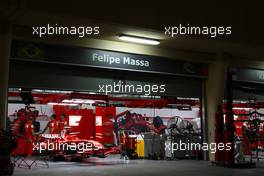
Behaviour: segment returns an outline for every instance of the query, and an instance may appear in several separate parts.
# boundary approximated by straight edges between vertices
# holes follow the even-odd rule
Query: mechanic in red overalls
[[[33,117],[29,117],[29,120],[25,123],[24,127],[26,142],[26,153],[27,155],[31,155],[33,152],[33,144],[36,140],[35,131],[34,133]]]
[[[27,116],[25,115],[25,111],[24,109],[20,109],[16,114],[16,117],[18,118],[14,119],[14,120],[12,128],[12,132],[20,137],[17,138],[18,146],[20,146],[16,148],[12,153],[14,155],[22,155],[26,154],[25,148],[26,150],[25,133],[25,124],[27,121]]]
[[[51,116],[51,120],[50,120],[45,128],[42,133],[45,133],[47,129],[49,129],[49,133],[47,134],[59,134],[59,126],[60,122],[57,120],[56,119],[56,114],[54,114]]]
[[[67,122],[66,115],[65,114],[61,114],[60,116],[59,129],[59,133],[60,133],[65,129],[63,128],[67,126]]]

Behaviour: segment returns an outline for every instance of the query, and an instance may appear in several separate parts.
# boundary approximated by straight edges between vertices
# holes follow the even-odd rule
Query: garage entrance
[[[29,42],[13,41],[12,48],[12,56],[10,65],[9,98],[8,109],[10,128],[26,138],[32,138],[30,145],[23,139],[20,140],[22,146],[15,155],[41,155],[28,146],[33,145],[33,141],[41,141],[43,145],[47,145],[47,140],[57,144],[60,143],[89,144],[90,148],[83,152],[73,149],[49,151],[45,148],[45,154],[55,160],[74,160],[83,161],[90,157],[106,157],[117,154],[127,159],[157,159],[162,160],[167,159],[171,160],[178,159],[205,159],[203,150],[173,150],[174,145],[193,143],[202,144],[205,140],[204,116],[202,111],[203,101],[203,86],[206,75],[206,65],[149,56],[145,56],[94,49],[49,45]],[[28,132],[26,127],[28,122],[35,127]]]

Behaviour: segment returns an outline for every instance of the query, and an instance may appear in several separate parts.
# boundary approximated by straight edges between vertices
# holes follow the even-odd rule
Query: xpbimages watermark
[[[98,26],[63,26],[56,24],[54,25],[48,24],[44,26],[33,26],[32,29],[33,30],[32,34],[35,36],[42,37],[50,35],[58,35],[56,36],[65,35],[76,35],[81,38],[86,36],[93,35],[99,35],[100,33],[100,27]]]
[[[165,150],[169,151],[172,153],[175,151],[199,151],[203,150],[204,151],[208,151],[212,153],[216,153],[217,150],[222,151],[224,150],[229,151],[232,149],[232,144],[230,143],[209,143],[211,144],[205,143],[193,143],[187,142],[187,143],[180,140],[180,141],[175,143],[167,142],[165,144]]]
[[[45,151],[75,151],[78,153],[84,153],[88,151],[94,150],[98,150],[101,148],[92,145],[92,143],[82,142],[78,143],[70,142],[72,143],[60,142],[55,142],[55,143],[49,140],[46,142],[41,142],[33,143],[33,151],[39,151],[37,152],[42,153]]]
[[[107,94],[112,93],[124,93],[139,94],[150,95],[153,93],[165,93],[166,89],[166,85],[164,84],[159,85],[155,84],[145,84],[143,85],[139,84],[133,85],[135,84],[126,84],[122,81],[121,80],[116,83],[115,81],[113,84],[110,84],[98,85],[99,91]]]
[[[220,36],[227,35],[225,36],[231,35],[232,31],[232,27],[230,26],[191,26],[190,24],[184,25],[182,24],[178,24],[180,25],[172,26],[165,26],[164,29],[165,30],[164,34],[171,37],[174,37],[182,35],[201,35],[208,36],[212,38],[218,37]]]

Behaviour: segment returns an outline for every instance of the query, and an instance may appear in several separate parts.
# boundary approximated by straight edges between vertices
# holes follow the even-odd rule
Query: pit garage
[[[114,168],[124,164],[133,165],[156,165],[158,161],[164,164],[181,160],[187,163],[197,161],[206,160],[208,151],[204,151],[200,149],[186,149],[188,143],[202,144],[206,140],[203,106],[204,80],[207,74],[206,65],[181,61],[172,61],[166,58],[156,58],[149,56],[142,56],[109,51],[51,45],[21,41],[13,41],[8,95],[8,118],[7,123],[8,129],[16,134],[18,141],[18,146],[12,153],[12,158],[15,164],[15,174],[30,173],[40,169],[49,172],[49,168],[73,167],[88,166],[94,165],[95,167],[113,165]],[[128,59],[139,58],[148,64],[138,65],[136,59],[134,64],[117,62],[118,58]],[[186,147],[182,150],[178,149],[181,143]],[[76,64],[76,57],[81,62]],[[170,63],[175,63],[172,68]],[[165,61],[159,63],[160,59]],[[88,58],[89,62],[83,58]]]
[[[263,155],[264,128],[263,99],[263,70],[251,68],[231,67],[228,69],[226,89],[226,98],[223,103],[222,110],[219,109],[219,111],[216,116],[216,121],[218,125],[216,135],[217,142],[225,141],[230,142],[234,145],[233,151],[223,152],[218,152],[216,155],[216,161],[224,164],[224,162],[235,165],[242,165],[246,167],[262,162],[264,158]]]

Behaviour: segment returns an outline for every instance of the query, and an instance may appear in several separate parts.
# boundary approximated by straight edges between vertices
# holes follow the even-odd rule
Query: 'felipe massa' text
[[[93,53],[92,56],[92,61],[97,62],[103,63],[111,65],[112,64],[119,64],[135,66],[145,67],[149,67],[150,64],[149,61],[148,61],[141,59],[135,59],[128,57],[117,57],[111,56],[107,54],[102,54],[102,55],[95,53]]]

